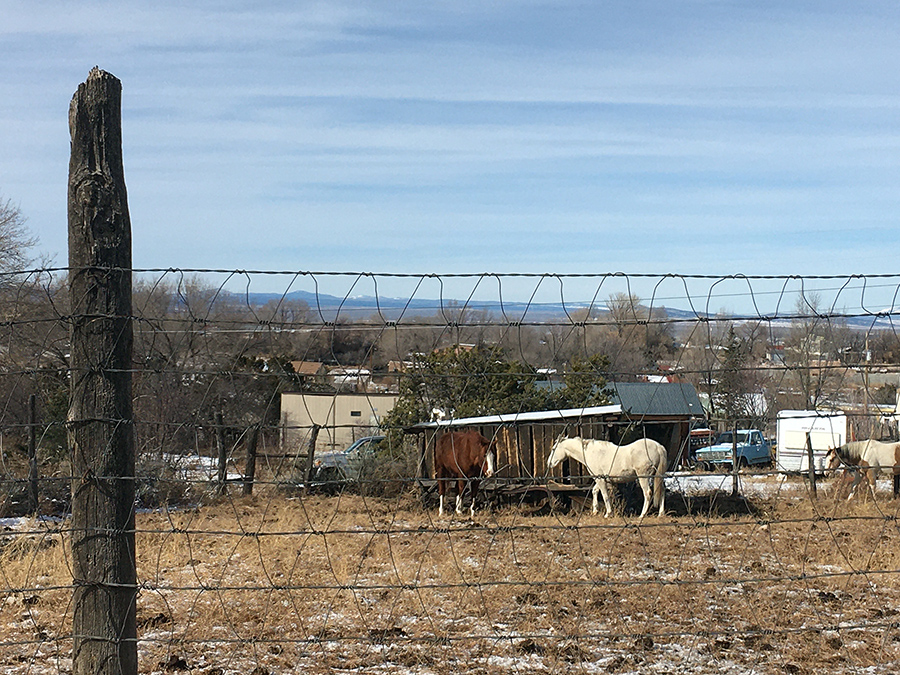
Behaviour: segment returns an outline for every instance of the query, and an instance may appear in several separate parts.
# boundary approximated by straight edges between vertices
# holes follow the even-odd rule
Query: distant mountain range
[[[352,319],[363,319],[379,315],[386,320],[395,321],[401,317],[424,316],[434,316],[444,311],[457,311],[465,304],[467,309],[474,312],[487,312],[493,320],[502,320],[505,314],[506,320],[533,323],[565,319],[568,315],[588,308],[590,303],[541,303],[478,301],[465,302],[451,299],[416,299],[364,296],[339,297],[326,294],[303,291],[294,291],[286,295],[262,293],[249,293],[246,297],[251,304],[260,306],[274,300],[303,301],[314,311],[320,312],[324,320],[333,321],[337,317]],[[607,307],[595,305],[595,311],[601,313],[608,312]],[[686,318],[695,317],[694,313],[678,312]]]
[[[417,298],[393,298],[381,296],[377,297],[363,295],[344,298],[323,293],[311,293],[307,291],[294,291],[283,296],[285,301],[303,301],[315,312],[320,312],[325,321],[332,321],[338,316],[349,319],[363,319],[381,314],[387,321],[395,321],[401,317],[420,316],[434,316],[442,311],[457,311],[464,305],[473,312],[484,311],[490,313],[492,320],[504,316],[511,321],[530,321],[537,322],[565,318],[566,314],[588,308],[588,303],[566,303],[565,307],[560,303],[547,304],[543,303],[533,304],[517,302],[471,301],[467,303],[458,300]],[[250,293],[246,296],[251,304],[263,305],[274,300],[280,300],[282,296],[276,293]],[[607,311],[604,306],[599,311]]]
[[[360,320],[380,315],[384,320],[395,321],[403,317],[438,315],[442,309],[448,311],[457,310],[465,304],[460,300],[417,299],[364,296],[341,297],[320,293],[299,290],[283,295],[275,293],[250,293],[239,297],[255,306],[261,306],[273,301],[303,301],[325,321],[333,321],[337,319]],[[470,301],[465,307],[474,312],[483,311],[490,315],[491,320],[530,323],[565,321],[575,313],[590,306],[589,302],[555,303],[500,302],[496,301]],[[900,320],[900,311],[889,315],[871,316],[853,316],[842,319],[849,327],[868,330],[874,327],[879,329],[896,328]],[[669,307],[663,307],[667,317],[677,321],[690,321],[699,318],[711,318],[715,315]],[[772,321],[774,325],[788,327],[792,321],[788,318],[779,318]],[[751,316],[734,315],[728,318],[737,321],[748,321],[759,320]],[[602,314],[608,312],[607,306],[594,304],[595,313]]]

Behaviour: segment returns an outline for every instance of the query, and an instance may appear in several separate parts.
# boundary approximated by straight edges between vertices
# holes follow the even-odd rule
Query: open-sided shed
[[[420,451],[419,478],[425,481],[434,477],[433,457],[436,438],[450,429],[474,428],[487,438],[497,440],[498,468],[496,476],[502,483],[542,484],[549,480],[586,484],[583,467],[567,461],[550,471],[546,464],[553,443],[560,434],[607,440],[621,444],[645,437],[658,441],[667,448],[670,469],[677,467],[687,459],[691,427],[704,419],[703,408],[694,388],[690,384],[648,383],[611,384],[608,391],[615,402],[609,405],[559,410],[526,412],[444,420],[417,424],[407,429],[407,433],[418,434]]]

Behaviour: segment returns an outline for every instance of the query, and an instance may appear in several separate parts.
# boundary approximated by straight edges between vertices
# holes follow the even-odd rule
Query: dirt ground
[[[596,517],[576,506],[567,512],[550,509],[548,504],[506,505],[468,517],[442,517],[410,495],[389,499],[348,494],[287,496],[263,491],[253,498],[227,497],[195,509],[138,514],[137,554],[140,589],[137,611],[141,671],[257,675],[294,672],[475,673],[895,673],[900,667],[900,540],[897,521],[898,500],[838,502],[824,493],[814,502],[801,489],[749,500],[718,493],[691,496],[669,493],[665,518]],[[0,553],[0,673],[71,672],[71,572],[64,535],[45,522],[6,533]]]

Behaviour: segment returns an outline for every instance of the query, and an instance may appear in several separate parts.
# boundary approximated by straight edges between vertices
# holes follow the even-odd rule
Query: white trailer
[[[782,410],[777,415],[776,450],[776,466],[778,470],[806,472],[809,467],[807,444],[808,435],[813,451],[814,469],[818,472],[824,471],[824,458],[828,449],[840,446],[847,441],[847,432],[848,428],[846,415],[838,412],[791,410]]]

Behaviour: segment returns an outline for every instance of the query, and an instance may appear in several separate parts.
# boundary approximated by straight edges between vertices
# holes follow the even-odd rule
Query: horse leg
[[[875,490],[877,478],[877,474],[874,468],[868,468],[865,472],[866,477],[870,491],[872,496],[873,502],[877,501],[876,498]]]
[[[900,469],[897,467],[895,467],[893,473],[893,497],[896,498],[900,495]]]
[[[457,485],[456,508],[455,510],[458,515],[462,515],[462,509],[463,493],[465,489],[465,481],[461,480],[457,480]]]
[[[599,479],[599,488],[603,498],[605,504],[606,510],[605,515],[606,519],[612,515],[612,506],[610,498],[608,489],[609,485],[607,480],[603,479]]]
[[[446,482],[440,478],[438,478],[439,507],[439,517],[442,517],[444,514],[444,502],[446,486]]]
[[[852,475],[852,482],[847,499],[848,502],[854,497],[861,482],[865,480],[868,482],[866,470],[860,469],[853,469],[855,470],[846,469],[843,478],[845,483],[848,482],[848,475]]]
[[[644,502],[640,517],[642,520],[648,512],[651,502],[651,495],[650,482],[649,478],[645,476],[640,476],[638,480],[644,496]]]
[[[840,477],[835,481],[834,494],[835,499],[842,499],[845,493],[846,492],[853,493],[858,482],[858,475],[856,472],[852,472],[848,469],[844,469],[840,475]]]
[[[601,483],[601,479],[597,478],[595,481],[594,485],[592,489],[592,514],[596,516],[599,510],[598,505],[598,496],[600,488]]]
[[[838,486],[840,496],[843,497],[844,491],[846,488],[848,494],[847,499],[849,501],[855,493],[862,475],[857,472],[849,473],[849,470],[845,469]]]
[[[658,470],[655,477],[653,492],[654,499],[659,505],[658,516],[662,518],[665,514],[665,495],[666,491],[665,484],[665,466],[660,469],[662,470]]]
[[[475,480],[471,480],[471,499],[470,514],[470,518],[474,519],[476,499],[477,494],[479,485],[479,481]]]

